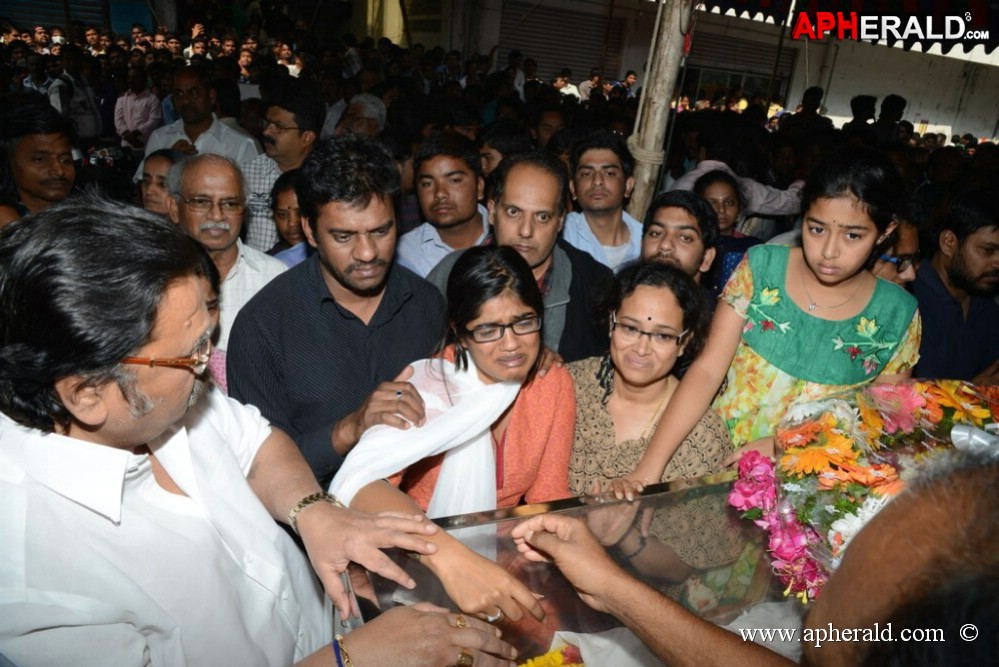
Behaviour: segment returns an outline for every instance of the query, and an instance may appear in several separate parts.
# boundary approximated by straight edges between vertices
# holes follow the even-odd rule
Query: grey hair
[[[387,111],[385,105],[381,99],[368,93],[361,93],[352,97],[350,101],[351,105],[357,104],[363,108],[364,117],[375,120],[378,126],[378,131],[381,132],[385,128]]]
[[[202,163],[213,163],[217,165],[226,165],[232,168],[237,175],[241,192],[245,201],[249,195],[248,188],[244,174],[238,164],[228,156],[210,153],[196,155],[180,161],[172,165],[168,173],[167,180],[168,188],[171,195],[175,200],[179,200],[181,195],[181,185],[185,174],[194,167]]]

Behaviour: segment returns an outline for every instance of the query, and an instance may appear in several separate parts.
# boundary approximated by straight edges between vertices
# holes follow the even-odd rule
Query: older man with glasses
[[[211,368],[218,384],[226,389],[224,365],[230,330],[238,312],[260,289],[287,268],[284,263],[246,245],[239,239],[246,205],[245,183],[242,173],[235,163],[222,156],[208,154],[197,156],[174,166],[169,173],[169,186],[172,197],[167,201],[168,215],[181,229],[204,247],[218,270],[221,282],[219,335],[216,352],[212,355]]]

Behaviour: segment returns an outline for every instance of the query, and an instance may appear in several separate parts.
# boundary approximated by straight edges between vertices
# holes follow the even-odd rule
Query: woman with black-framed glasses
[[[478,246],[465,251],[452,268],[447,285],[447,329],[438,358],[414,363],[411,381],[425,404],[426,424],[403,431],[378,426],[368,430],[345,460],[333,482],[332,492],[356,509],[374,512],[391,510],[412,513],[417,507],[433,518],[569,497],[568,464],[575,415],[572,382],[565,368],[553,366],[543,376],[537,371],[542,349],[543,303],[540,289],[526,261],[510,246]],[[438,554],[420,559],[439,577],[452,601],[463,611],[494,621],[506,615],[517,621],[526,611],[541,620],[544,612],[530,591],[502,568],[443,533],[437,540]],[[392,480],[414,501],[410,506],[400,505],[374,481],[394,474]],[[487,554],[496,537],[463,536],[465,544],[483,544],[480,553]]]
[[[708,307],[704,293],[680,268],[654,263],[637,263],[625,266],[617,275],[608,305],[610,346],[608,354],[570,363],[568,368],[574,383],[577,404],[575,436],[569,468],[570,489],[577,495],[595,492],[612,479],[626,475],[638,465],[659,420],[680,380],[671,374],[680,356],[696,355],[706,334]],[[627,522],[595,528],[604,544],[617,546],[619,556],[655,578],[676,581],[683,580],[691,568],[720,565],[718,553],[703,553],[702,545],[681,535],[667,524],[678,519],[676,515],[657,513],[646,533]],[[695,478],[722,470],[725,457],[732,451],[727,429],[718,415],[709,409],[674,454],[660,481]],[[734,559],[740,546],[732,540],[733,551],[720,560]]]

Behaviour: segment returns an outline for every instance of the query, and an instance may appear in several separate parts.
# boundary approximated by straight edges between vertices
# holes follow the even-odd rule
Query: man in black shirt
[[[444,330],[444,299],[431,285],[403,267],[393,264],[400,185],[398,171],[390,155],[373,140],[349,135],[318,145],[302,164],[297,192],[308,243],[318,251],[309,259],[272,281],[242,309],[233,327],[227,358],[228,388],[233,397],[258,407],[263,415],[294,438],[323,486],[329,483],[343,459],[366,429],[379,423],[405,429],[423,419],[423,403],[415,389],[405,381],[411,373],[408,363],[431,355]]]

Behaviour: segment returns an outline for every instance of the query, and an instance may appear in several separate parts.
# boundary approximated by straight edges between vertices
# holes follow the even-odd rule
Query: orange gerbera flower
[[[789,474],[794,474],[800,477],[809,474],[830,471],[833,465],[840,466],[846,464],[854,459],[854,453],[851,446],[852,440],[841,434],[832,434],[824,443],[801,447],[788,448],[781,458],[781,466]]]
[[[804,446],[815,441],[823,429],[822,423],[818,420],[810,420],[798,426],[778,430],[776,434],[776,440],[785,449]]]
[[[879,449],[880,444],[879,437],[882,435],[884,423],[880,413],[872,403],[865,395],[858,393],[858,406],[861,418],[860,427],[867,436],[870,447],[873,450]]]
[[[944,407],[949,407],[955,409],[954,422],[970,422],[979,426],[983,424],[985,419],[991,418],[991,412],[986,401],[984,401],[971,390],[971,386],[961,381],[938,381],[935,386],[931,385],[930,394]]]

